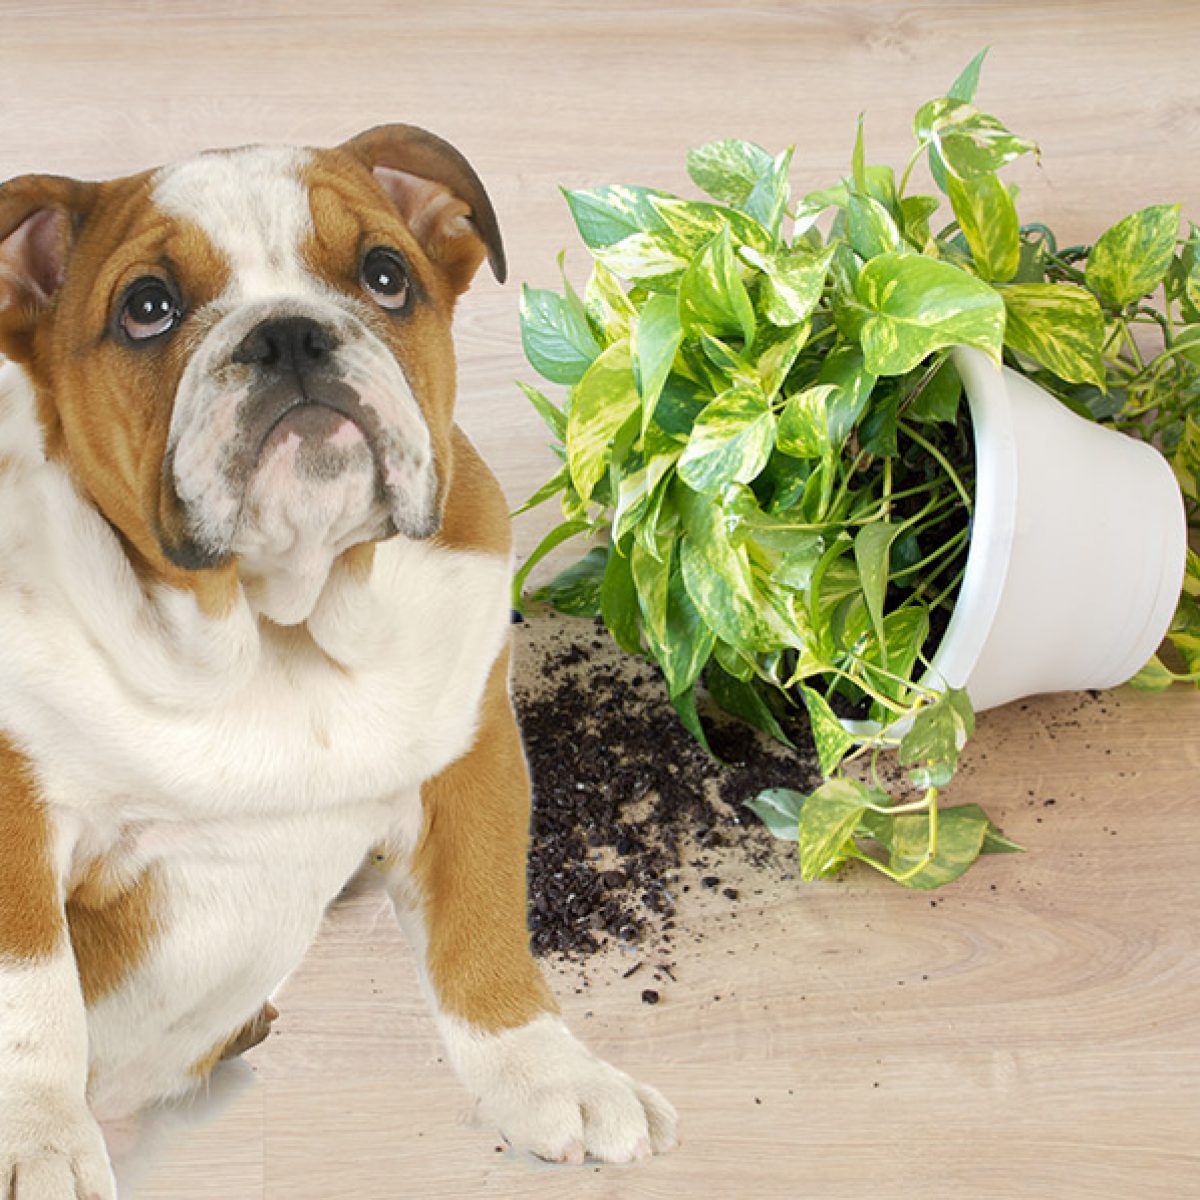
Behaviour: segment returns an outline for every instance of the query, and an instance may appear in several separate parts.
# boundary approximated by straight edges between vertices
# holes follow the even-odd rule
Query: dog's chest
[[[507,560],[400,541],[381,546],[369,584],[334,589],[302,629],[273,628],[242,610],[218,622],[201,617],[182,600],[162,604],[151,632],[143,614],[125,612],[110,598],[105,644],[73,613],[47,608],[23,611],[0,600],[0,633],[9,633],[0,656],[0,718],[36,762],[52,805],[112,824],[285,816],[380,800],[414,789],[464,753],[473,739],[481,693],[507,635]],[[50,655],[67,669],[45,670]]]

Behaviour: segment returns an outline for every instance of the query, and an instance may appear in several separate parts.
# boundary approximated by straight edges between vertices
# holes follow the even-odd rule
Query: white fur
[[[34,963],[0,963],[0,1143],[0,1195],[8,1199],[10,1183],[15,1183],[17,1197],[54,1200],[85,1196],[103,1200],[115,1200],[114,1186],[100,1129],[83,1101],[88,1062],[88,1040],[84,1009],[73,957],[65,944],[49,958]]]
[[[638,1083],[589,1051],[556,1015],[545,1014],[520,1027],[492,1035],[442,1013],[437,1020],[451,1063],[470,1092],[479,1100],[482,1114],[498,1126],[511,1143],[548,1160],[579,1164],[587,1157],[612,1162],[628,1162],[671,1149],[676,1141],[676,1111],[655,1089]]]
[[[573,1036],[561,1017],[547,1012],[521,1026],[494,1034],[442,1010],[427,968],[428,935],[422,916],[421,898],[413,894],[403,868],[392,872],[387,880],[397,917],[419,960],[423,990],[433,1011],[451,1066],[478,1104],[481,1116],[497,1126],[512,1146],[551,1161],[579,1165],[587,1159],[627,1163],[671,1150],[677,1143],[678,1117],[673,1107],[655,1088],[639,1083],[600,1058]]]
[[[331,291],[304,267],[299,250],[313,231],[307,190],[301,176],[312,156],[302,149],[280,146],[256,146],[204,155],[165,167],[155,173],[152,202],[163,212],[200,227],[231,267],[227,299],[234,304],[273,299],[326,298]]]

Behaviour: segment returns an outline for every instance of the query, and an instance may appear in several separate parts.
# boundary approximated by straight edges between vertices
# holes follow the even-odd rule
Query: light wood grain
[[[334,915],[308,962],[286,987],[279,1031],[249,1058],[258,1077],[206,1125],[162,1133],[140,1200],[382,1200],[398,1196],[942,1198],[1181,1198],[1200,1194],[1200,964],[1197,953],[1200,696],[1054,697],[985,716],[956,798],[982,802],[1031,852],[989,860],[932,903],[862,875],[823,885],[776,884],[736,906],[698,896],[684,912],[689,931],[661,1005],[645,1007],[622,959],[558,979],[568,1015],[597,1048],[666,1090],[682,1109],[685,1144],[674,1156],[636,1169],[555,1170],[495,1150],[495,1135],[465,1121],[466,1102],[440,1058],[407,951],[376,895],[361,895]],[[869,157],[902,163],[914,107],[943,88],[982,44],[992,44],[980,100],[1042,146],[1043,162],[1018,165],[1023,210],[1082,240],[1139,204],[1179,200],[1200,219],[1200,9],[1193,0],[958,3],[388,3],[83,2],[0,3],[0,177],[34,169],[101,177],[184,156],[202,147],[268,139],[327,144],[384,119],[422,123],[459,145],[486,179],[502,219],[514,281],[554,284],[554,254],[574,239],[558,187],[624,180],[686,190],[685,147],[716,136],[746,136],[775,149],[794,142],[796,183],[824,182],[847,169],[856,113],[866,110]],[[516,504],[553,469],[539,426],[512,383],[530,377],[519,348],[516,287],[483,278],[463,302],[459,323],[461,416]],[[518,547],[527,552],[554,516],[546,509],[518,521]]]

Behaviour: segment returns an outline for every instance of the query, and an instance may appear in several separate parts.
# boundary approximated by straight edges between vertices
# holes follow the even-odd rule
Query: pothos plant
[[[861,117],[847,177],[793,200],[789,180],[793,149],[774,155],[744,140],[715,141],[688,153],[688,175],[711,200],[688,200],[654,188],[618,185],[564,192],[580,235],[595,261],[582,296],[563,275],[563,292],[524,287],[520,324],[527,360],[543,378],[566,389],[560,405],[526,383],[520,386],[550,428],[562,466],[524,507],[560,497],[564,520],[542,540],[515,578],[516,603],[533,565],[567,538],[588,535],[599,543],[537,594],[566,612],[601,616],[622,649],[657,660],[679,719],[704,743],[694,692],[699,683],[722,709],[788,743],[792,715],[806,709],[824,781],[811,795],[776,788],[748,801],[775,833],[798,840],[802,875],[811,880],[859,859],[908,887],[932,888],[959,876],[981,853],[1016,849],[977,806],[940,804],[975,722],[968,696],[929,675],[929,664],[964,575],[975,479],[970,422],[949,348],[971,345],[1028,373],[1074,408],[1166,443],[1197,504],[1200,428],[1185,410],[1196,389],[1197,233],[1179,249],[1179,207],[1151,206],[1115,225],[1091,248],[1061,248],[1045,226],[1022,224],[1001,168],[1037,148],[974,105],[982,53],[943,96],[921,106],[914,120],[915,148],[901,171],[867,162]],[[1200,608],[1194,599],[1182,618],[1188,675],[1200,666]],[[914,792],[892,795],[878,771],[881,753],[895,750]],[[1134,333],[1149,321],[1165,345],[1147,362]],[[914,174],[924,162],[938,194],[913,190]],[[1168,314],[1143,299],[1166,279]],[[865,716],[867,732],[850,732],[845,715]],[[1169,678],[1159,663],[1147,682]]]

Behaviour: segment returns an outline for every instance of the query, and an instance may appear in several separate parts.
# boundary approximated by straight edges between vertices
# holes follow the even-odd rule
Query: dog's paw
[[[103,1135],[82,1100],[35,1097],[31,1095],[8,1095],[0,1095],[0,1200],[116,1200],[116,1190]]]
[[[556,1016],[544,1015],[521,1027],[496,1034],[483,1033],[455,1020],[444,1031],[450,1056],[463,1081],[479,1100],[481,1115],[494,1122],[511,1145],[550,1161],[579,1164],[587,1158],[614,1163],[630,1162],[672,1149],[676,1143],[677,1115],[671,1104],[655,1089],[639,1083],[591,1053]]]

